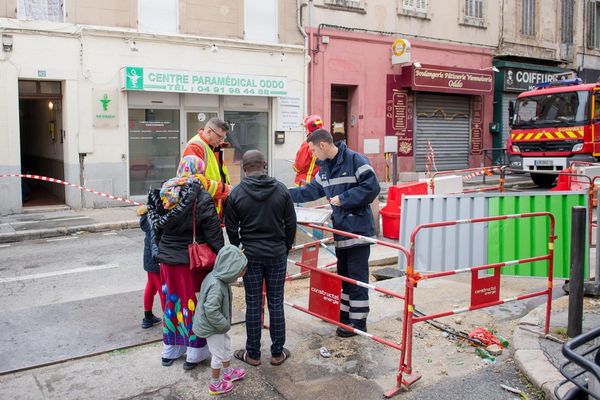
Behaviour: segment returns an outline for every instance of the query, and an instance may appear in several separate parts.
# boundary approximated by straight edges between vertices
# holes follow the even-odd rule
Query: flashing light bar
[[[559,86],[569,86],[582,84],[582,80],[579,78],[575,78],[571,79],[567,79],[545,82],[543,82],[535,85],[535,90],[540,89]]]

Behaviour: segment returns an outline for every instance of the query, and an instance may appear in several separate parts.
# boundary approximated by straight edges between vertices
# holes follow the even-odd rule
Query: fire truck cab
[[[552,187],[557,175],[538,173],[534,171],[553,171],[558,172],[566,168],[574,161],[597,162],[600,157],[600,84],[583,84],[579,78],[542,83],[536,85],[535,89],[520,94],[509,110],[509,121],[511,129],[507,142],[507,152],[511,169],[531,173],[531,177],[535,184],[542,187]]]

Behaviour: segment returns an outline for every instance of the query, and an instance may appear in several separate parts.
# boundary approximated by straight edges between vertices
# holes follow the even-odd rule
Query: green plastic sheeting
[[[488,215],[493,216],[548,211],[555,215],[555,234],[559,237],[555,240],[554,267],[554,278],[569,278],[571,226],[571,210],[573,206],[582,206],[587,207],[587,195],[582,193],[574,194],[533,194],[490,198],[488,205]],[[488,263],[495,263],[544,255],[548,253],[549,219],[545,217],[535,217],[493,221],[488,224]],[[547,260],[532,263],[528,263],[505,267],[501,269],[502,274],[509,275],[541,277],[547,277]],[[588,276],[589,251],[588,232],[586,230],[585,276]],[[588,225],[586,211],[586,227]]]

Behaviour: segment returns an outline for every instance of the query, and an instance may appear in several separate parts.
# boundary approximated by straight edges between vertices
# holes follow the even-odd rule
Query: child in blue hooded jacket
[[[147,329],[161,322],[161,318],[154,315],[152,310],[154,301],[155,294],[158,293],[161,301],[161,307],[164,312],[164,295],[161,289],[160,267],[158,263],[154,258],[158,252],[158,246],[156,240],[155,233],[148,219],[147,212],[147,207],[141,204],[136,211],[137,215],[140,216],[140,227],[145,234],[144,243],[143,265],[144,269],[147,273],[147,281],[144,292],[144,315],[141,325],[143,329]]]
[[[232,354],[230,338],[227,333],[231,327],[232,303],[232,292],[229,285],[245,274],[248,261],[241,249],[232,245],[225,245],[217,255],[213,271],[208,274],[202,283],[193,322],[193,332],[200,337],[205,337],[212,356],[211,363],[211,381],[209,385],[209,394],[216,395],[230,392],[233,388],[232,382],[243,379],[246,375],[246,371],[241,368],[232,368],[230,362]],[[221,378],[221,368],[223,368],[223,378]]]

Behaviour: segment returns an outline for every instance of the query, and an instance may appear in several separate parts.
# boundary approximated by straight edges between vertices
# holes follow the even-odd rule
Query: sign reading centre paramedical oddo
[[[148,91],[185,93],[256,96],[287,96],[287,79],[275,76],[228,74],[224,73],[212,73],[149,68],[128,66],[121,69],[121,89],[133,91]]]

